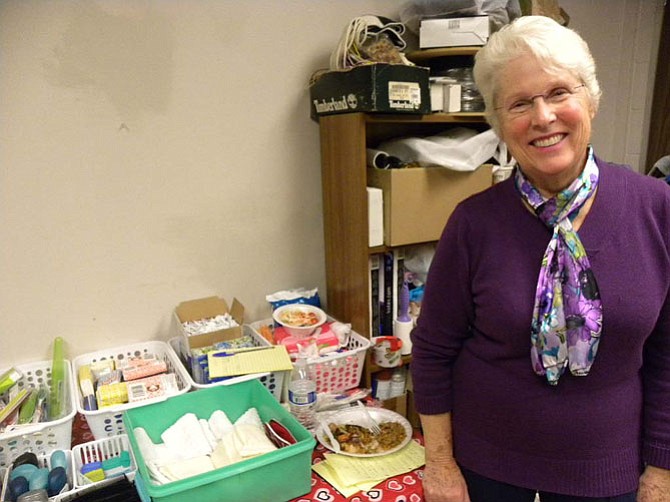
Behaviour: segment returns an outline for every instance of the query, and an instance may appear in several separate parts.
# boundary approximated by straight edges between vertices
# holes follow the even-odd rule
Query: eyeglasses
[[[542,93],[531,96],[513,100],[506,104],[495,108],[496,111],[502,109],[506,112],[512,115],[522,115],[531,111],[533,107],[534,103],[537,98],[542,98],[546,104],[556,109],[570,100],[580,88],[584,87],[584,83],[573,87],[568,87],[562,86],[556,87],[546,93]]]

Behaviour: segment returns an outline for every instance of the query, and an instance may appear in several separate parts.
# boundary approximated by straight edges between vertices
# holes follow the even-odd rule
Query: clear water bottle
[[[313,374],[313,369],[308,365],[306,357],[299,357],[296,362],[293,369],[289,386],[288,397],[291,412],[302,425],[309,430],[313,431],[315,427],[315,410],[317,397],[316,386],[316,381]]]

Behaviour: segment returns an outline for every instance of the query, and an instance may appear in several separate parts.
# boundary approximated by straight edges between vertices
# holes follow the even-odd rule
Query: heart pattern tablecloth
[[[421,502],[423,498],[422,479],[423,469],[422,468],[390,478],[377,485],[373,489],[355,494],[347,498],[342,495],[331,485],[313,471],[311,476],[312,489],[309,494],[293,499],[291,502],[374,502]],[[325,453],[330,451],[318,443],[311,458],[313,464],[323,460]],[[423,436],[416,430],[412,439],[423,445]]]

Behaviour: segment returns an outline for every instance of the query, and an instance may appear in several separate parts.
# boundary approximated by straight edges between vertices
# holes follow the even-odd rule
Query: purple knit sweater
[[[440,241],[430,269],[418,324],[412,334],[412,374],[417,410],[423,414],[452,413],[455,457],[461,465],[487,477],[528,488],[587,497],[611,496],[636,490],[644,462],[670,470],[670,187],[662,181],[596,159],[600,168],[600,185],[591,209],[579,232],[599,285],[603,306],[603,330],[598,354],[588,377],[574,377],[567,370],[555,388],[533,372],[530,360],[530,324],[540,262],[552,232],[524,207],[511,178],[463,201],[452,214]]]

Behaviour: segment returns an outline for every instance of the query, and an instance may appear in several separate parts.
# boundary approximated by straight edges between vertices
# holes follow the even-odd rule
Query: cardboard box
[[[233,299],[232,308],[229,308],[225,300],[215,296],[181,302],[174,310],[174,320],[177,325],[178,333],[185,338],[185,346],[189,349],[206,347],[219,342],[231,340],[241,337],[243,333],[242,329],[245,308],[237,299]],[[198,335],[187,336],[182,323],[210,318],[227,313],[237,322],[238,326]]]
[[[419,40],[420,49],[442,47],[469,46],[482,46],[486,44],[490,35],[489,17],[485,15],[481,16],[476,16],[456,18],[427,19],[421,21]]]
[[[396,113],[424,114],[430,113],[429,76],[429,68],[398,64],[376,63],[354,67],[346,70],[334,70],[323,74],[310,86],[311,116],[314,119],[322,115],[358,112]]]
[[[446,221],[458,203],[469,196],[487,188],[492,185],[492,165],[485,164],[474,171],[460,172],[441,167],[424,167],[384,170],[368,168],[368,185],[383,189],[384,227],[384,243],[388,246],[398,246],[439,240]]]

